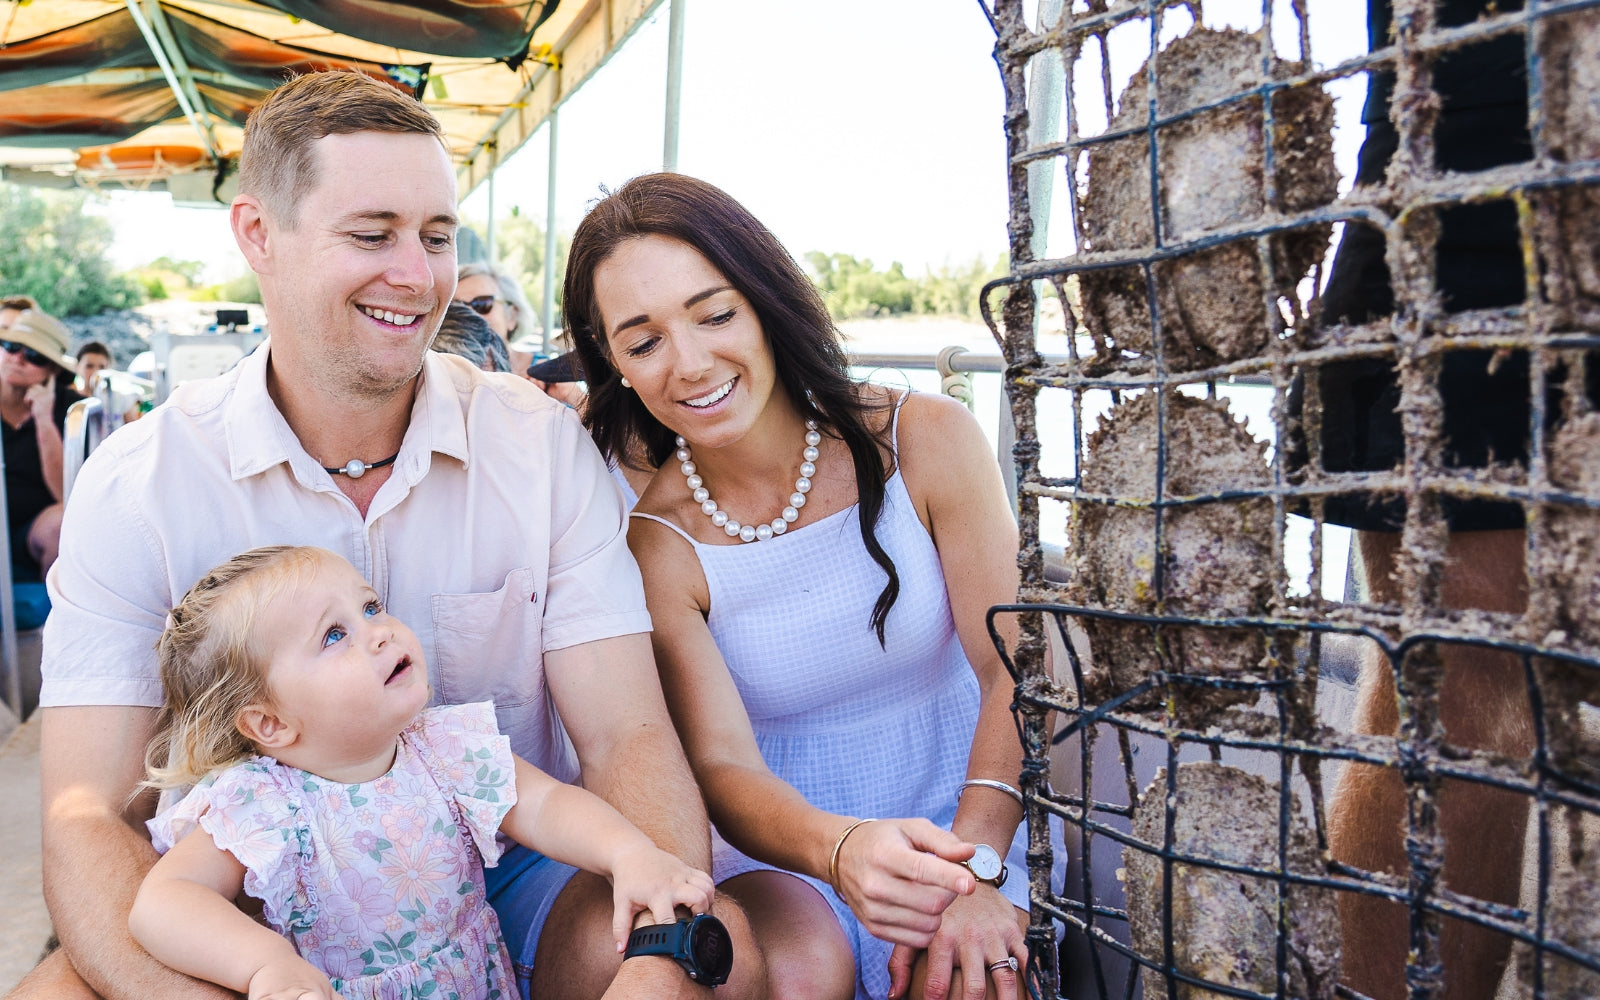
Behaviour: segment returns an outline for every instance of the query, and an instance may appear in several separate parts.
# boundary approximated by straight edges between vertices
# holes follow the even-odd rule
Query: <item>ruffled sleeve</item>
[[[492,702],[432,707],[424,711],[402,737],[413,742],[440,787],[450,796],[486,866],[495,867],[503,850],[495,837],[507,813],[516,802],[515,767],[508,737],[500,735]]]
[[[259,758],[212,774],[193,788],[185,797],[147,822],[156,851],[164,853],[198,826],[207,832],[219,848],[233,855],[245,869],[244,892],[262,901],[268,923],[283,932],[302,932],[315,924],[317,907],[314,892],[302,874],[310,852],[311,834],[292,788],[293,773],[271,761]]]

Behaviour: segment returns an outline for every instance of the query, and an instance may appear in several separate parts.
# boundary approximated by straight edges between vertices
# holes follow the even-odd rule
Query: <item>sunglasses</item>
[[[33,349],[9,340],[0,340],[0,350],[12,355],[21,354],[25,360],[37,366],[44,367],[52,366],[53,362],[50,357]]]
[[[468,306],[480,315],[487,316],[494,308],[496,303],[505,300],[493,295],[483,295],[464,301]]]

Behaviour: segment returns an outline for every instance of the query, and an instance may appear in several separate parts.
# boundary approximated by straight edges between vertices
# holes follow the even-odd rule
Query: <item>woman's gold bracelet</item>
[[[872,817],[857,820],[846,827],[835,842],[830,856],[828,872],[828,881],[838,895],[843,898],[838,882],[838,862],[841,849],[846,839],[861,825],[875,821]]]

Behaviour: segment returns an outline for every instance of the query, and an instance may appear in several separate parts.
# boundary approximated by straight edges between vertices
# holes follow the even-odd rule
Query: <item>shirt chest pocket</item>
[[[438,594],[431,597],[433,624],[433,656],[437,701],[454,704],[492,699],[499,713],[543,699],[542,644],[543,595],[533,567],[511,570],[500,589],[490,593]]]

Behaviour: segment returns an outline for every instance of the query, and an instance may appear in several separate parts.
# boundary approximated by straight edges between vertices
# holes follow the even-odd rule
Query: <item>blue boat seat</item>
[[[51,607],[45,584],[41,582],[28,582],[13,584],[13,598],[17,631],[26,631],[42,627]]]

